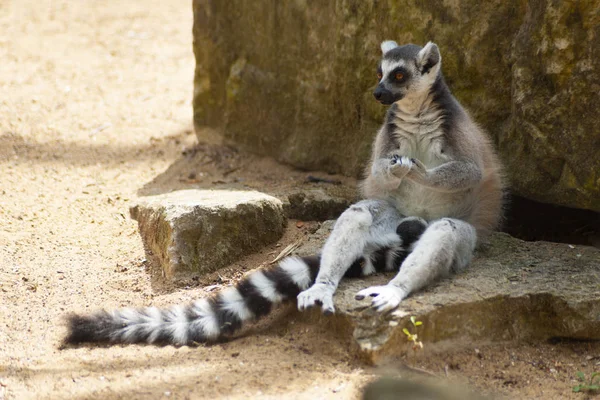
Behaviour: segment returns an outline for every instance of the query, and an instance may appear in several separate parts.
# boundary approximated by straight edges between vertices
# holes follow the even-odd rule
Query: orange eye
[[[382,73],[377,73],[377,76],[379,80],[381,80],[383,76]]]
[[[395,74],[395,79],[399,81],[403,79],[404,75],[401,73],[399,72]]]

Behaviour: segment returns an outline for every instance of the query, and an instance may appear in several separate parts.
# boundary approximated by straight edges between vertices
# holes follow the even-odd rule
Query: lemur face
[[[427,93],[439,74],[441,63],[441,58],[438,47],[430,41],[424,48],[411,44],[400,46],[395,41],[383,41],[381,47],[383,56],[377,71],[379,82],[373,94],[377,101],[387,105],[407,99],[408,102],[412,96]]]

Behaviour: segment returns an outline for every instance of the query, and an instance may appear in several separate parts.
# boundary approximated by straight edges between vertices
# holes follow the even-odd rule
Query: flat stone
[[[154,265],[159,266],[164,276],[170,279],[188,275],[209,272],[228,265],[243,256],[254,252],[263,246],[278,240],[284,232],[285,219],[282,202],[274,197],[255,191],[211,190],[182,190],[154,196],[142,197],[130,210],[131,217],[138,222],[139,229],[146,251]]]
[[[600,340],[600,250],[592,247],[545,242],[525,242],[497,232],[478,250],[471,266],[464,272],[441,281],[407,298],[396,311],[382,315],[368,308],[367,300],[357,301],[354,297],[358,291],[369,286],[386,284],[393,276],[389,274],[373,276],[365,279],[345,279],[335,295],[336,318],[318,317],[321,321],[329,320],[331,324],[352,335],[357,351],[368,363],[375,363],[383,357],[400,355],[410,350],[411,346],[403,329],[416,333],[425,346],[433,346],[441,342],[472,345],[478,342],[502,341],[547,340],[551,338],[568,338],[586,340]],[[327,223],[311,237],[299,253],[305,254],[317,252],[332,228],[331,223]],[[412,326],[411,316],[424,323],[418,327]]]

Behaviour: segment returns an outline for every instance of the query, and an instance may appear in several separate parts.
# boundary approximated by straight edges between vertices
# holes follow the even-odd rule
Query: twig
[[[277,262],[283,258],[286,257],[299,247],[302,242],[302,238],[301,238],[296,241],[296,242],[292,243],[284,248],[277,256],[277,257],[270,262],[270,264],[273,264]]]

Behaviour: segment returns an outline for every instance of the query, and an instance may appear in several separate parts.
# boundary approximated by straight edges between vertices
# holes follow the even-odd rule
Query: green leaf
[[[576,385],[578,386],[573,387],[573,392],[579,392],[581,391],[581,387],[580,385]]]
[[[585,381],[585,376],[583,372],[582,371],[578,371],[576,374],[576,376],[577,376],[579,380],[584,381]]]
[[[407,336],[411,336],[411,334],[406,327],[405,329],[404,327],[403,331]]]
[[[423,324],[421,321],[417,321],[415,324],[415,326],[419,326]]]
[[[590,385],[588,386],[587,387],[588,390],[596,391],[600,389],[600,385]]]
[[[590,379],[590,383],[594,383],[594,379],[598,376],[600,376],[600,372],[595,372],[591,375]]]
[[[412,316],[411,315],[410,320],[413,325],[415,325],[416,317],[414,316]]]

